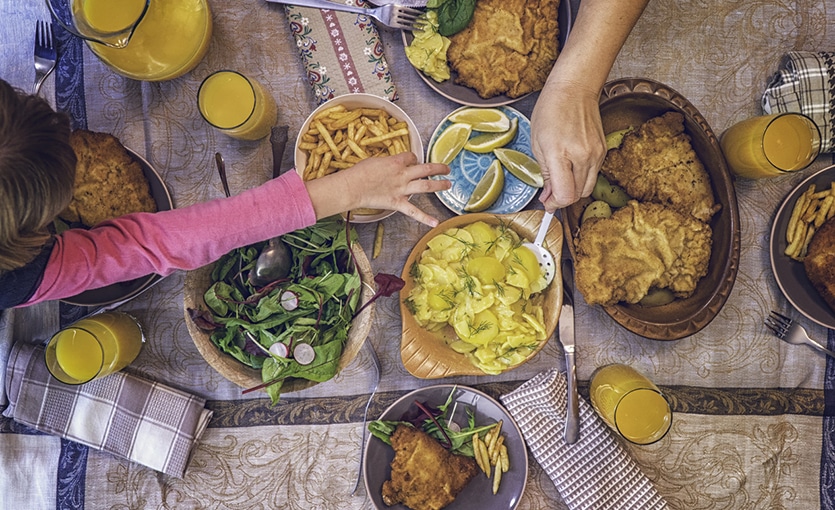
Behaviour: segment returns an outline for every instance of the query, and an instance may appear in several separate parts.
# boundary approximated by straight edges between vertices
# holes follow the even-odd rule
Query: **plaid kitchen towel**
[[[385,56],[377,28],[369,17],[340,11],[285,5],[285,12],[298,48],[308,81],[312,88],[318,105],[334,97],[349,93],[368,93],[387,98],[392,101],[397,100],[397,92]],[[348,3],[363,6],[362,2],[351,0],[339,0]]]
[[[814,120],[821,132],[822,143],[821,152],[835,152],[835,52],[822,52],[792,51],[783,56],[778,70],[772,77],[762,97],[762,108],[767,113],[790,112],[802,113]]]
[[[44,361],[43,347],[18,341],[13,345],[9,358],[5,382],[10,406],[2,414],[23,424],[45,433],[59,436],[130,460],[167,474],[179,477],[183,476],[193,448],[204,431],[212,415],[205,407],[204,400],[158,383],[121,372],[77,386],[63,384],[51,376]]]
[[[567,506],[573,510],[625,510],[630,509],[654,510],[667,509],[667,504],[638,466],[618,442],[613,433],[584,399],[579,398],[581,429],[579,440],[573,444],[566,443],[563,436],[567,397],[567,386],[564,374],[554,369],[539,374],[512,392],[499,398],[517,422],[533,455],[554,483]]]

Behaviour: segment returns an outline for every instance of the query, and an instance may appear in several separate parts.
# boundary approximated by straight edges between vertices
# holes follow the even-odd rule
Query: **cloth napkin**
[[[392,101],[397,100],[397,92],[385,56],[377,28],[369,17],[340,11],[285,5],[285,11],[309,82],[313,90],[318,105],[334,97],[349,93],[368,93],[387,98]],[[347,4],[363,5],[353,0],[340,0]]]
[[[37,430],[71,440],[141,464],[163,473],[179,477],[183,476],[193,448],[204,431],[212,415],[205,407],[205,400],[149,380],[121,372],[77,386],[63,384],[51,376],[44,361],[43,347],[18,341],[12,346],[7,367],[5,384],[10,404],[3,415]]]
[[[792,51],[783,56],[777,72],[772,76],[762,97],[762,108],[767,113],[790,112],[804,113],[816,123],[821,133],[822,143],[821,152],[835,152],[835,52]]]
[[[499,398],[516,421],[533,455],[554,483],[566,504],[571,510],[641,510],[667,509],[667,504],[649,480],[618,442],[613,433],[584,399],[580,399],[580,413],[581,429],[579,441],[569,446],[563,438],[567,396],[567,386],[564,374],[554,369],[539,374],[512,392]]]

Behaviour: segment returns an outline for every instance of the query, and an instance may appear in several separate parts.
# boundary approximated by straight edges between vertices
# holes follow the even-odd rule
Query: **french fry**
[[[793,208],[787,225],[785,237],[788,245],[783,253],[787,256],[801,262],[805,256],[810,242],[815,231],[827,220],[835,216],[835,180],[827,188],[816,192],[816,186],[813,182],[798,198]]]
[[[489,476],[489,464],[486,458],[482,454],[482,448],[483,444],[477,434],[474,434],[472,440],[475,459],[478,466],[481,470]]]
[[[506,473],[509,469],[509,457],[506,445],[502,445],[500,449],[501,470]]]
[[[376,259],[380,255],[382,248],[384,233],[384,225],[382,222],[378,222],[375,231],[375,237],[372,252],[372,259]]]
[[[492,491],[494,495],[498,492],[501,481],[502,475],[502,470],[497,467],[494,471]]]
[[[498,465],[500,456],[500,451],[504,441],[504,436],[499,434],[496,435],[500,436],[494,445],[494,450],[492,451],[490,460],[492,465]]]

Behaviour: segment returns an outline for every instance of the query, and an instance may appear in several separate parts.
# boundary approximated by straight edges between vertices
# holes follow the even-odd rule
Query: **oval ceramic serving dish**
[[[159,274],[152,274],[124,282],[120,282],[96,289],[92,289],[60,301],[79,306],[101,306],[117,302],[135,296],[162,278]],[[140,166],[149,183],[151,195],[155,202],[159,211],[173,210],[173,202],[167,187],[159,174],[149,162],[132,150],[126,147],[128,152]]]
[[[261,371],[250,367],[221,351],[213,344],[208,333],[197,327],[189,315],[189,309],[204,310],[208,309],[203,296],[211,284],[211,275],[214,263],[186,273],[184,287],[184,313],[186,326],[195,345],[208,364],[228,380],[244,389],[256,387],[262,383]],[[338,366],[338,371],[342,370],[356,357],[371,329],[375,304],[371,304],[353,320]],[[375,292],[372,270],[366,255],[358,244],[354,244],[352,249],[363,284],[360,305],[368,301]],[[299,391],[313,386],[319,383],[309,380],[292,378],[282,384],[281,394]]]
[[[685,131],[691,138],[693,148],[703,163],[710,177],[715,199],[722,208],[712,218],[710,224],[713,231],[713,242],[708,274],[699,281],[695,293],[689,298],[676,300],[666,305],[648,308],[637,304],[618,304],[604,307],[605,311],[618,323],[630,331],[647,338],[659,340],[674,340],[689,336],[704,328],[718,313],[730,295],[738,270],[740,247],[739,213],[733,182],[716,136],[698,110],[680,94],[663,84],[648,79],[624,79],[611,82],[604,87],[600,102],[601,115],[605,134],[637,125],[668,111],[677,111],[684,115]],[[592,199],[586,198],[567,208],[563,218],[566,235],[573,239],[579,229],[579,222],[583,209]]]
[[[456,216],[442,223],[431,230],[420,239],[408,257],[401,276],[406,284],[400,292],[400,306],[402,321],[401,358],[405,368],[414,376],[426,379],[468,375],[486,375],[481,369],[472,364],[466,356],[453,350],[444,339],[441,332],[431,332],[420,326],[404,302],[414,287],[414,281],[410,274],[411,267],[426,248],[428,241],[450,228],[459,227],[478,221],[483,221],[491,225],[506,224],[524,239],[533,241],[545,213],[540,210],[503,215],[497,215],[486,213],[475,213]],[[537,354],[554,332],[559,318],[563,292],[562,280],[558,269],[554,280],[544,291],[543,311],[545,320],[546,338],[524,361],[510,369],[518,368]],[[554,222],[550,226],[546,234],[543,246],[551,253],[555,260],[560,260],[563,243],[563,235],[558,223]]]

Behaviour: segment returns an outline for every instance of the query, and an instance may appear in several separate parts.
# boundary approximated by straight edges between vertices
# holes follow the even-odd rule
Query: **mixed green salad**
[[[356,240],[356,232],[338,217],[322,220],[313,226],[281,236],[293,254],[294,264],[289,276],[259,288],[252,285],[247,277],[266,241],[231,251],[216,263],[211,276],[212,284],[203,296],[209,311],[189,310],[191,317],[200,328],[210,333],[211,341],[222,351],[250,367],[261,370],[263,387],[275,404],[279,400],[282,383],[289,378],[299,378],[320,382],[329,380],[336,374],[351,323],[359,304],[362,282],[350,248],[350,243]],[[305,358],[293,356],[304,343]]]

